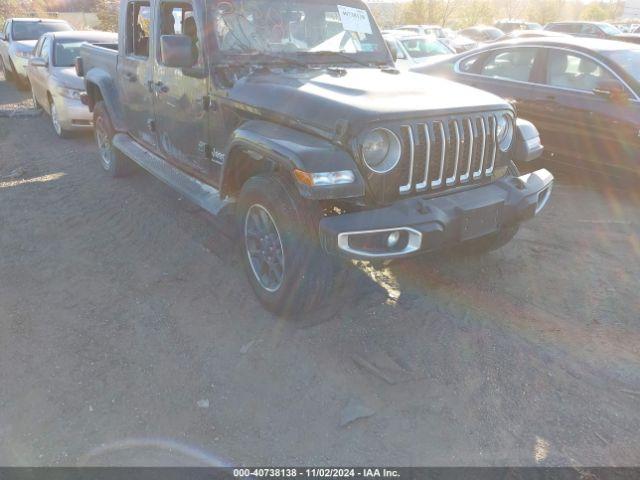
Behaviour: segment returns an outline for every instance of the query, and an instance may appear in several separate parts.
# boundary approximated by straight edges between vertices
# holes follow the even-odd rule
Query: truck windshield
[[[349,58],[353,59],[352,63],[373,62],[383,63],[388,61],[388,53],[381,35],[372,17],[362,2],[351,0],[336,1],[324,0],[237,0],[231,1],[217,2],[215,15],[219,49],[227,55],[243,55],[276,54],[280,56],[315,57],[312,61],[349,63]]]
[[[12,27],[12,40],[19,41],[37,40],[45,33],[61,31],[68,31],[73,29],[65,22],[16,22],[14,21]]]

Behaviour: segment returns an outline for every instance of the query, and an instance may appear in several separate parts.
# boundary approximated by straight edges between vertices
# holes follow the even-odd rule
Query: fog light
[[[398,244],[400,240],[401,236],[400,232],[397,231],[392,233],[387,237],[387,246],[390,248],[395,248]]]

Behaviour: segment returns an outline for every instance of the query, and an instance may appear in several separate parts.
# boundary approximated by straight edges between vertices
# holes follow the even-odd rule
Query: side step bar
[[[221,200],[218,190],[188,175],[140,145],[127,134],[122,133],[114,135],[113,144],[119,151],[153,175],[177,191],[185,197],[206,211],[216,216],[227,206],[231,205],[234,201]]]

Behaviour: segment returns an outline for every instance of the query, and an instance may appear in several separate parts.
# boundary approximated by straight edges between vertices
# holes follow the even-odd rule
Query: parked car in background
[[[117,34],[104,32],[90,31],[46,32],[36,44],[34,55],[29,61],[27,68],[27,74],[31,89],[34,106],[43,108],[50,116],[56,134],[61,137],[68,137],[73,131],[87,129],[92,127],[92,114],[87,107],[81,103],[80,96],[84,89],[84,80],[76,75],[75,62],[80,53],[81,46],[85,43],[100,44],[117,44]]]
[[[618,173],[640,173],[640,47],[621,42],[568,37],[518,40],[502,42],[419,69],[423,73],[438,75],[495,93],[513,101],[521,115],[530,120],[539,128],[547,152],[556,154],[561,160]]]
[[[505,33],[501,30],[497,28],[488,26],[475,26],[477,27],[472,27],[461,30],[458,33],[463,36],[467,37],[480,44],[489,43],[501,40],[505,37]]]
[[[533,22],[529,22],[522,20],[502,20],[497,22],[494,26],[499,29],[506,34],[516,31],[529,31],[542,30],[543,26],[538,23]]]
[[[384,31],[383,36],[394,58],[397,67],[401,69],[407,69],[413,66],[422,65],[429,62],[447,57],[453,56],[456,52],[433,36],[418,35],[405,31]]]
[[[503,37],[503,40],[517,39],[534,38],[541,38],[543,37],[548,38],[569,37],[570,35],[564,33],[551,31],[541,30],[515,30]]]
[[[474,48],[477,46],[477,42],[467,37],[455,33],[448,29],[435,25],[406,25],[395,28],[395,30],[405,31],[416,34],[429,36],[433,36],[449,47],[453,49],[457,54]]]
[[[566,33],[573,36],[579,37],[605,39],[623,41],[633,43],[640,44],[640,34],[632,33],[623,33],[620,29],[613,25],[605,22],[557,22],[546,25],[545,30],[550,31]]]
[[[7,80],[16,82],[18,86],[23,87],[27,86],[27,76],[26,69],[28,61],[40,36],[47,32],[68,31],[73,30],[72,26],[65,21],[52,19],[28,18],[13,18],[6,21],[0,34],[0,65]]]

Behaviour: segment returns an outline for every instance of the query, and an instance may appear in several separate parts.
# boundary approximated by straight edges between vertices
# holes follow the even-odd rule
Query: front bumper
[[[56,106],[58,111],[58,115],[61,126],[66,130],[82,130],[91,129],[93,126],[93,116],[88,107],[82,103],[81,99],[71,99],[58,94],[55,97]]]
[[[507,176],[489,185],[434,198],[416,197],[400,201],[388,207],[324,218],[320,223],[320,237],[322,245],[328,252],[354,259],[369,260],[390,260],[439,250],[497,233],[504,228],[517,225],[534,217],[544,209],[550,197],[554,179],[549,171],[543,169],[521,177]],[[390,247],[389,235],[396,232],[398,241]]]

